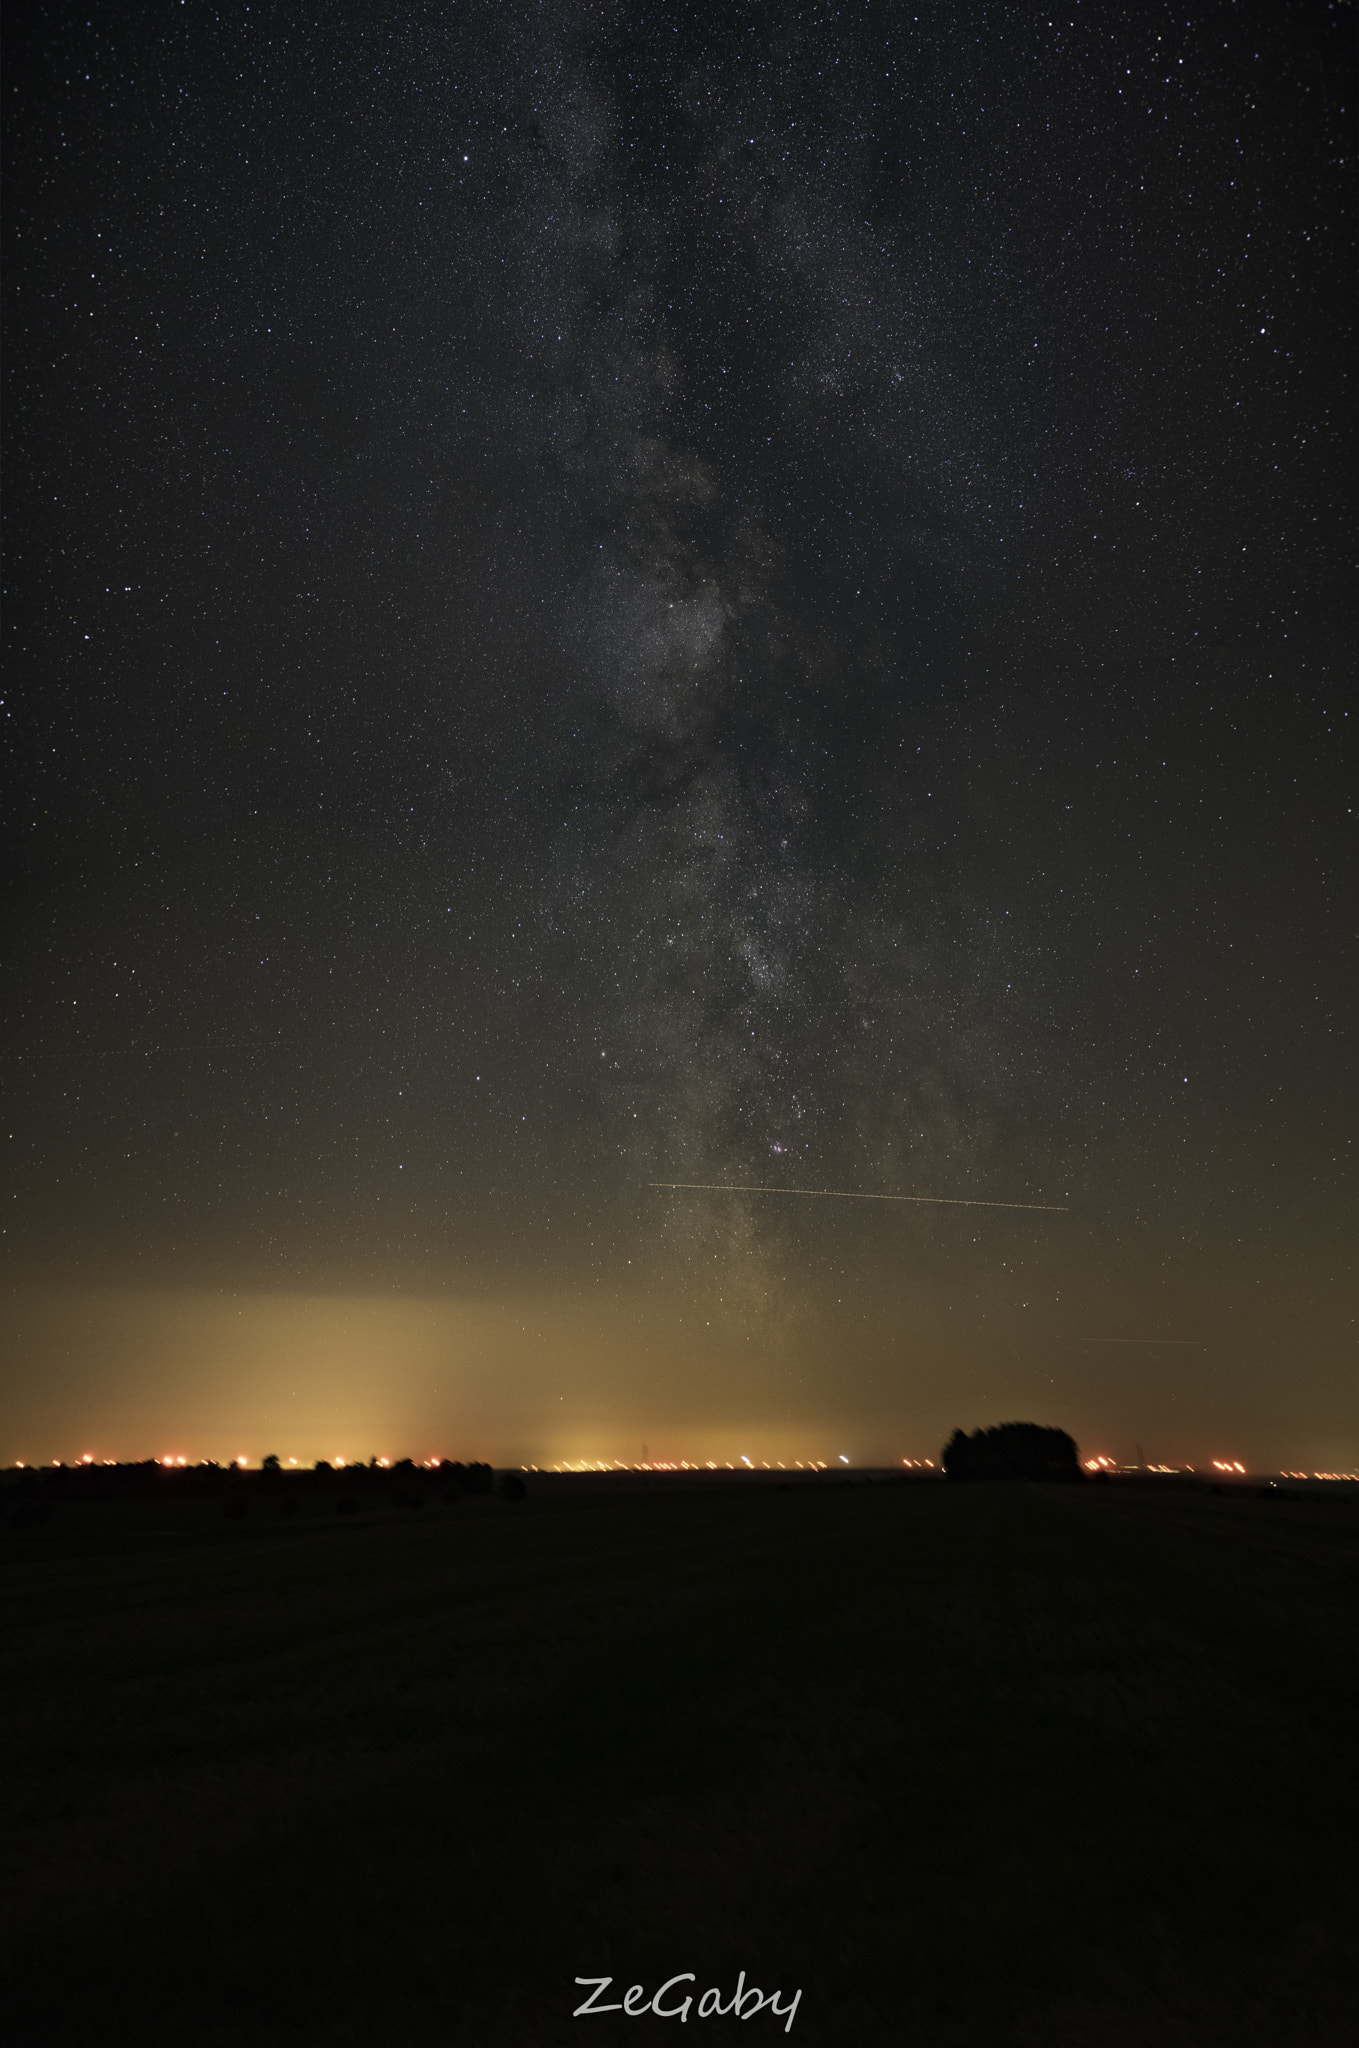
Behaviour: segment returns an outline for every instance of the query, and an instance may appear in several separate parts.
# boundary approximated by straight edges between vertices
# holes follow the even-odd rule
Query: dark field
[[[7,1983],[0,2029],[11,2042],[271,2044],[523,2044],[675,2038],[676,2020],[572,2017],[578,1975],[613,1975],[607,1998],[693,1970],[674,1996],[747,1983],[803,1993],[790,2038],[804,2043],[1275,2044],[1359,2040],[1358,1790],[1359,1503],[1138,1487],[905,1484],[600,1495],[558,1480],[518,1504],[488,1496],[343,1514],[257,1502],[244,1520],[207,1501],[78,1504],[0,1536]],[[782,2040],[781,2019],[706,2019],[691,2011],[684,2039]]]

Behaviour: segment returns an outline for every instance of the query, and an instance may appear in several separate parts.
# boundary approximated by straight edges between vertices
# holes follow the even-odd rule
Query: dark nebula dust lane
[[[40,1452],[86,1425],[208,1437],[289,1428],[317,1456],[332,1415],[387,1439],[476,1428],[487,1453],[759,1426],[806,1445],[834,1425],[901,1454],[1001,1407],[1187,1459],[1216,1444],[1335,1464],[1359,1455],[1353,1387],[1354,858],[1349,344],[1354,217],[1345,98],[1355,23],[1339,10],[1027,8],[661,11],[625,6],[213,10],[20,9],[7,24],[4,1056],[11,1407]],[[1091,1349],[1091,1333],[1124,1326],[1201,1343],[1175,1370]],[[810,1188],[883,1197],[881,1205],[770,1200]],[[222,1335],[229,1300],[254,1334]]]

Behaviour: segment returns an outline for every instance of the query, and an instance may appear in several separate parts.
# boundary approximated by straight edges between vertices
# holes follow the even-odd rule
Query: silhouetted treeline
[[[385,1467],[376,1461],[335,1467],[321,1460],[312,1468],[284,1466],[277,1456],[269,1456],[258,1471],[209,1461],[191,1466],[167,1466],[156,1460],[122,1464],[78,1464],[9,1469],[0,1473],[0,1519],[14,1527],[41,1520],[59,1503],[131,1499],[186,1500],[219,1498],[226,1515],[246,1515],[254,1504],[288,1511],[309,1502],[344,1513],[382,1504],[410,1508],[467,1494],[490,1494],[494,1489],[494,1470],[488,1463],[443,1460],[435,1467],[418,1466],[409,1458]],[[522,1481],[518,1495],[501,1486],[510,1498],[523,1498]]]
[[[1074,1440],[1064,1430],[1016,1421],[978,1430],[969,1435],[957,1428],[941,1456],[949,1480],[977,1481],[996,1480],[1077,1481],[1083,1477]]]

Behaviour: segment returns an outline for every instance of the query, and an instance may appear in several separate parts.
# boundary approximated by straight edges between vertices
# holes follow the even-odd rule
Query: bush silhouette
[[[948,1479],[966,1481],[999,1480],[1076,1481],[1082,1478],[1075,1441],[1063,1430],[1028,1423],[1011,1422],[973,1432],[970,1436],[957,1428],[941,1456]]]

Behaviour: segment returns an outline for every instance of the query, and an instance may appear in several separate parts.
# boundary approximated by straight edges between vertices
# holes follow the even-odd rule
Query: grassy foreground
[[[692,1970],[672,1997],[745,1983],[802,1995],[790,2039],[807,2044],[1277,2044],[1359,2039],[1359,1772],[1359,1503],[1089,1487],[903,1485],[600,1497],[559,1484],[527,1499],[229,1522],[210,1503],[97,1505],[0,1538],[6,1975],[0,2029],[11,2042],[254,2044],[522,2044],[674,2038],[679,2021],[619,2014],[573,2021],[577,1976],[613,1976],[606,2000]],[[681,2039],[783,2040],[782,2019],[705,2019],[692,2010]]]

